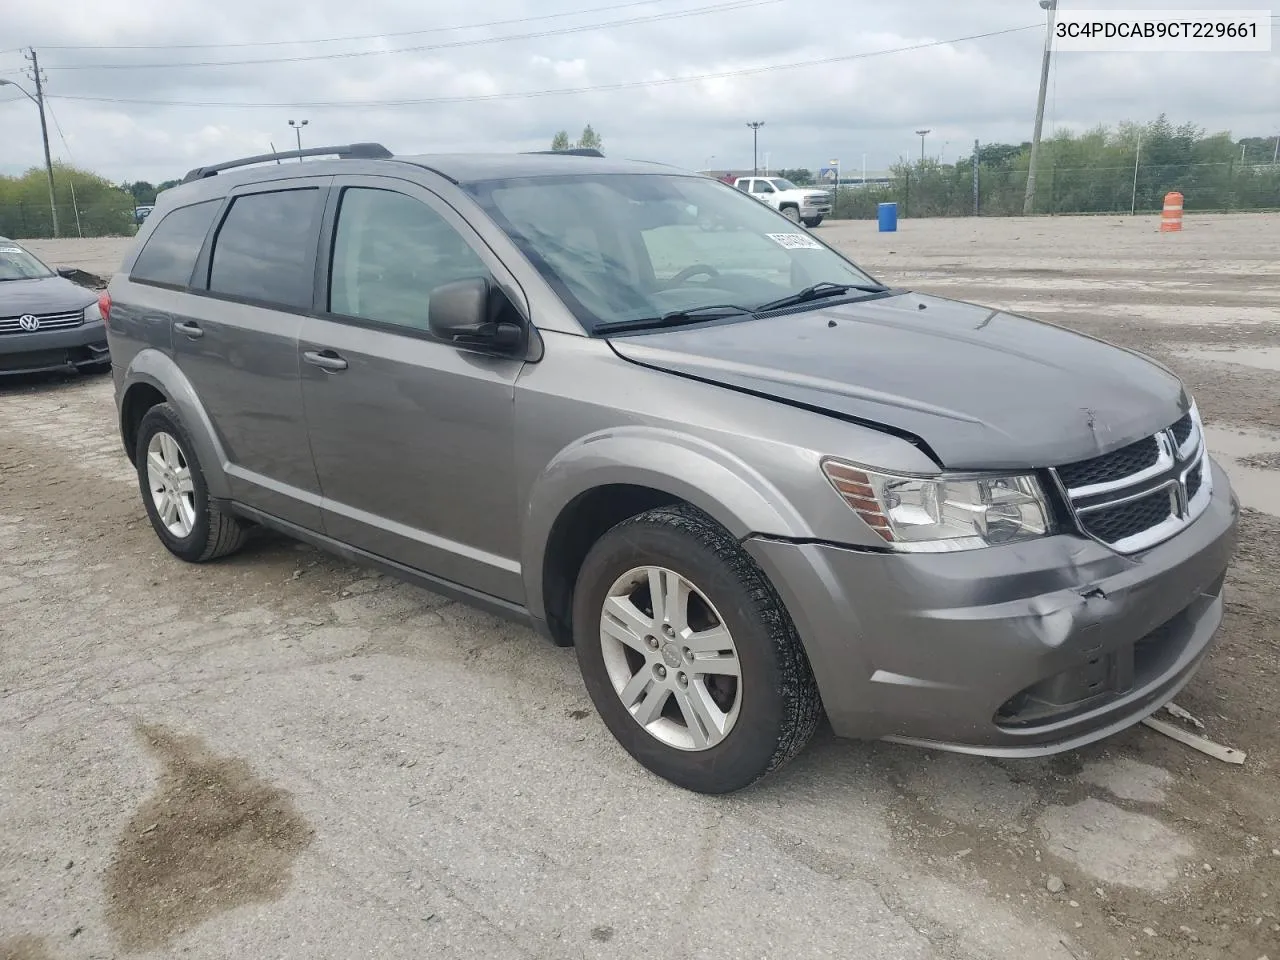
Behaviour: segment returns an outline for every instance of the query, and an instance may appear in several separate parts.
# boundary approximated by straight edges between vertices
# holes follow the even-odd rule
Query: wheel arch
[[[619,522],[658,506],[683,503],[699,509],[739,541],[755,533],[797,538],[811,535],[800,516],[773,485],[743,461],[704,441],[651,428],[636,427],[585,438],[560,453],[535,481],[528,497],[523,555],[526,594],[531,615],[547,624],[549,634],[560,646],[572,644],[572,599],[578,573],[589,549],[603,533]]]
[[[194,388],[171,357],[157,350],[144,350],[135,355],[122,378],[119,407],[121,437],[131,462],[135,461],[137,430],[143,416],[157,403],[169,403],[174,407],[191,437],[211,496],[221,498],[230,496],[225,471],[227,459],[214,427]]]

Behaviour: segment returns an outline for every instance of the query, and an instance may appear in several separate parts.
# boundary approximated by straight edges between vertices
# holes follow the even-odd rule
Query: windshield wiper
[[[654,329],[696,323],[718,318],[750,314],[754,312],[748,308],[732,304],[714,304],[698,307],[672,311],[661,316],[619,321],[613,321],[597,324],[591,331],[596,334],[604,334],[626,330]]]
[[[755,312],[765,312],[798,305],[821,299],[842,295],[851,291],[870,293],[885,293],[889,288],[878,285],[867,285],[821,282],[805,288],[792,295],[760,305]]]

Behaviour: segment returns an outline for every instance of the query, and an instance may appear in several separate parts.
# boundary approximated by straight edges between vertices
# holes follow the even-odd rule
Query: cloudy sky
[[[305,120],[304,146],[376,139],[398,153],[544,149],[557,129],[594,124],[610,154],[663,161],[694,168],[751,166],[751,120],[763,120],[759,151],[772,167],[817,167],[838,156],[846,168],[884,169],[900,156],[919,156],[918,128],[928,128],[927,153],[953,159],[975,139],[1016,142],[1030,138],[1044,33],[1043,14],[1034,0],[551,0],[545,6],[529,0],[358,0],[59,0],[55,3],[6,3],[0,37],[0,77],[30,86],[20,46],[37,48],[57,126],[50,129],[54,154],[117,181],[177,177],[195,165],[294,145],[288,119]],[[1244,137],[1280,133],[1280,52],[1265,54],[1058,54],[1045,118],[1049,129],[1151,119],[1159,113]],[[0,87],[0,173],[14,173],[41,162],[37,111],[11,87]],[[1062,0],[1063,8],[1214,8],[1227,1]]]

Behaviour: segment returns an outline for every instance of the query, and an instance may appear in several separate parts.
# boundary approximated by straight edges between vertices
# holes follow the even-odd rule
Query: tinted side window
[[[335,234],[330,279],[329,311],[333,313],[427,330],[430,293],[443,284],[462,279],[491,276],[485,264],[458,232],[426,204],[403,194],[378,189],[348,188],[342,194]]]
[[[301,308],[311,305],[314,264],[314,230],[321,194],[315,187],[245,195],[235,199],[215,238],[211,259],[209,291],[288,307]]]
[[[222,200],[211,200],[175,209],[165,216],[150,236],[133,267],[129,277],[133,280],[186,287],[208,231]]]

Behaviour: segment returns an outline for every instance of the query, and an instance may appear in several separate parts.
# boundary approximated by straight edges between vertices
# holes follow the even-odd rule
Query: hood
[[[0,317],[11,317],[29,313],[42,314],[69,312],[83,309],[98,300],[98,294],[75,284],[60,276],[20,280],[0,281]]]
[[[1116,449],[1173,424],[1190,405],[1179,380],[1167,369],[1136,353],[1038,321],[965,303],[909,293],[787,315],[614,337],[610,345],[624,360],[813,408],[920,438],[947,469],[1043,468],[1078,461]]]

